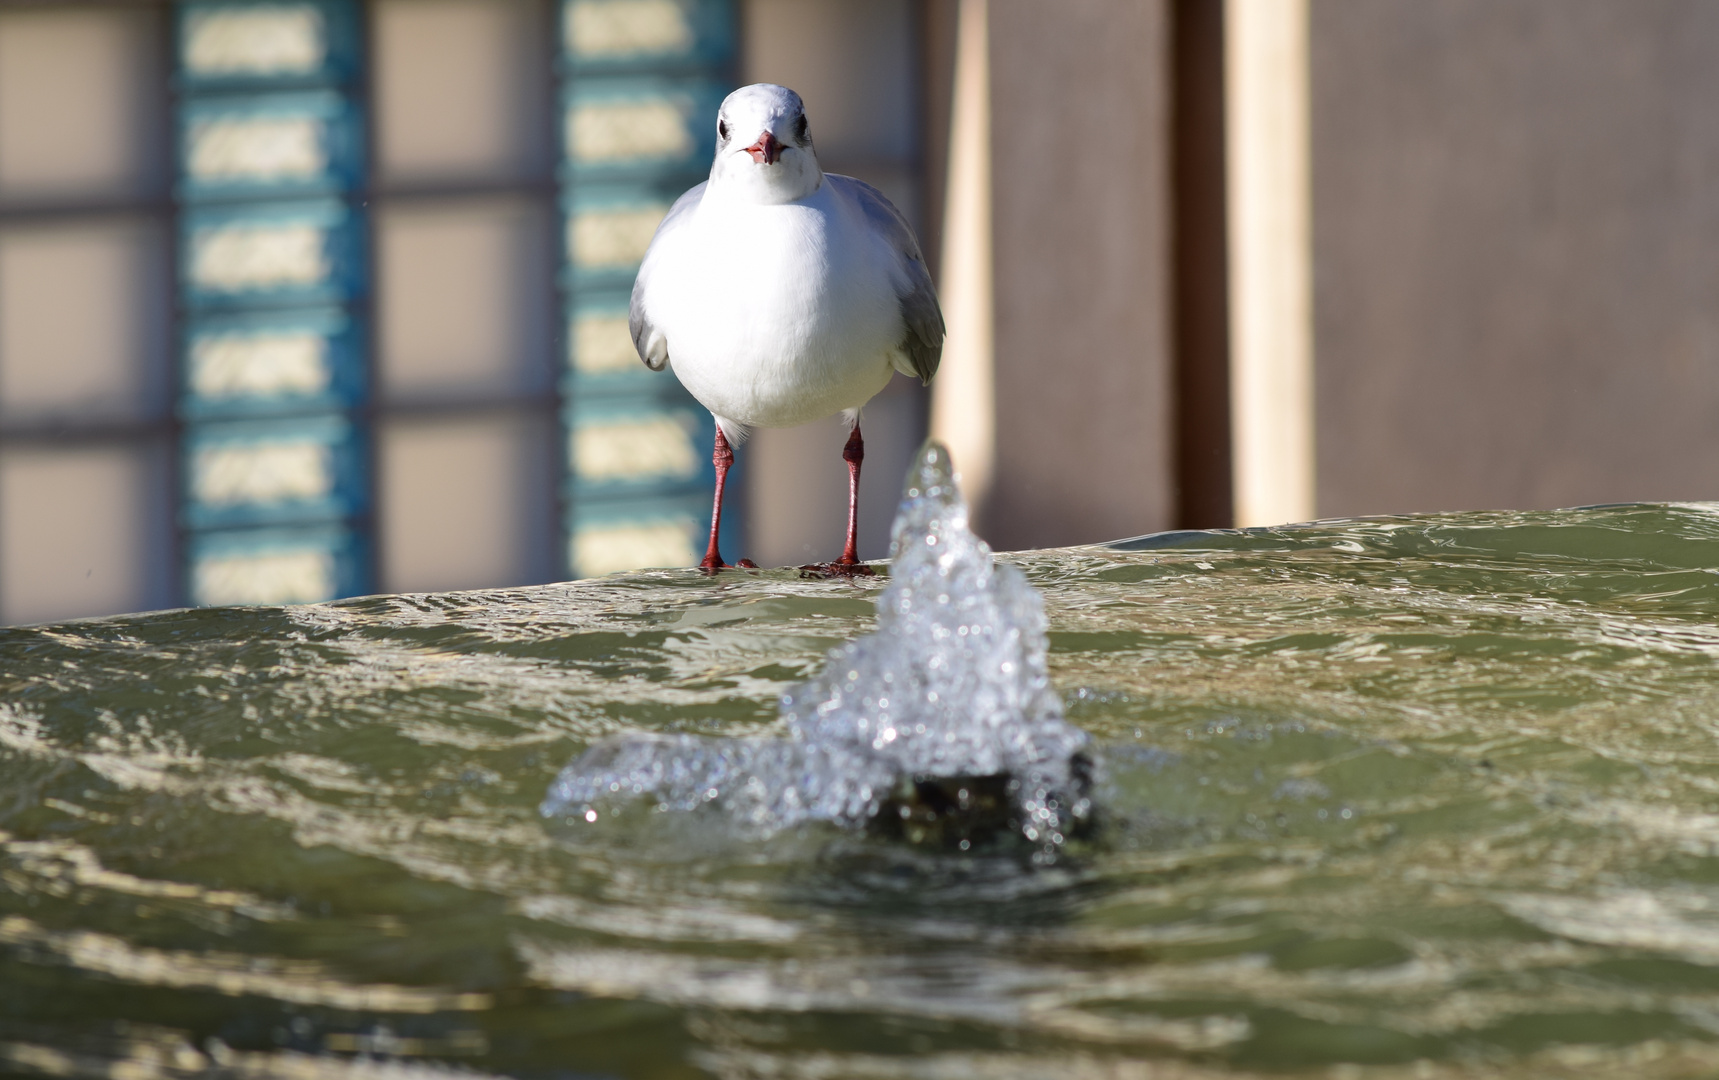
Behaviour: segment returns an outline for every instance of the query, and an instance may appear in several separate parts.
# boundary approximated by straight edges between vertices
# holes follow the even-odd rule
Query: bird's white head
[[[716,155],[711,174],[711,189],[721,189],[745,200],[760,203],[784,203],[800,199],[819,189],[824,176],[818,164],[801,97],[792,90],[775,84],[760,83],[743,87],[728,95],[718,111]]]

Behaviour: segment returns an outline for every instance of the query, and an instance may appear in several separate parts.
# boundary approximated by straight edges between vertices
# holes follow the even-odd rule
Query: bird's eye
[[[718,127],[718,134],[720,139],[726,140],[728,136],[728,127],[725,120],[719,120]]]
[[[807,129],[808,127],[806,117],[802,114],[797,118],[795,128],[797,141],[805,142],[807,136]]]

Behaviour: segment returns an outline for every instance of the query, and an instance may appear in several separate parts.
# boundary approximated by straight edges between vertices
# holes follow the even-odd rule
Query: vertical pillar
[[[988,0],[960,0],[957,17],[942,251],[940,260],[941,298],[947,326],[947,337],[932,400],[931,433],[949,447],[975,518],[981,517],[990,489],[996,454],[993,336],[994,328],[992,264],[991,137]]]
[[[370,493],[366,424],[368,349],[362,306],[367,292],[367,236],[357,197],[364,185],[366,152],[359,93],[362,51],[358,0],[306,0],[260,5],[217,0],[187,0],[176,6],[176,118],[180,349],[180,524],[184,533],[189,599],[198,604],[314,602],[366,591],[371,587],[368,529]]]
[[[1224,0],[1174,0],[1170,7],[1172,26],[1171,158],[1176,460],[1176,527],[1197,529],[1229,527],[1234,513],[1231,419],[1224,113]]]
[[[1314,516],[1314,441],[1312,376],[1310,128],[1307,0],[1228,0],[1224,16],[1229,238],[1232,406],[1235,525],[1246,527],[1306,520]]]
[[[651,372],[638,361],[628,330],[628,304],[634,277],[654,231],[676,197],[708,176],[718,105],[731,88],[738,23],[732,0],[564,0],[561,10],[561,188],[566,247],[561,280],[566,320],[563,420],[566,452],[565,506],[568,569],[578,578],[640,567],[696,565],[702,551],[714,475],[710,461],[714,422],[668,372]],[[737,552],[743,511],[738,506],[724,516],[726,550]]]

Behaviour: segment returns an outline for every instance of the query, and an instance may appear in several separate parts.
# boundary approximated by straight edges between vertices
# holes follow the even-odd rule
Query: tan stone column
[[[1306,0],[1226,0],[1225,45],[1231,344],[1231,375],[1235,524],[1242,527],[1306,520],[1314,516],[1313,337],[1311,315],[1311,215],[1308,84],[1308,13]]]
[[[959,0],[939,293],[948,333],[932,400],[930,433],[950,448],[975,518],[981,517],[990,492],[995,459],[995,415],[991,141],[988,0]]]

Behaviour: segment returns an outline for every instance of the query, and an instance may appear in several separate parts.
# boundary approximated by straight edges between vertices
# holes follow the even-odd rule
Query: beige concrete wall
[[[1534,508],[1610,501],[1719,499],[1719,62],[1719,4],[1697,0],[1314,0],[1311,19],[1318,510],[1327,515],[1490,507]]]
[[[914,0],[746,0],[742,80],[777,82],[802,94],[821,165],[828,171],[855,176],[882,189],[919,230],[924,224],[920,153],[919,10]],[[743,554],[767,566],[830,560],[841,554],[846,522],[847,468],[840,454],[849,432],[838,416],[787,429],[760,430],[738,454],[747,518],[747,551],[723,554],[734,559]],[[863,411],[862,429],[867,447],[860,494],[859,556],[863,559],[887,557],[889,528],[911,456],[925,436],[925,393],[916,382],[898,375]]]
[[[1169,85],[1167,5],[1159,0],[1071,0],[1051,6],[1034,0],[992,0],[989,8],[995,335],[996,453],[992,488],[979,528],[996,547],[1008,549],[1101,541],[1171,527],[1175,502],[1172,460],[1168,205]]]

